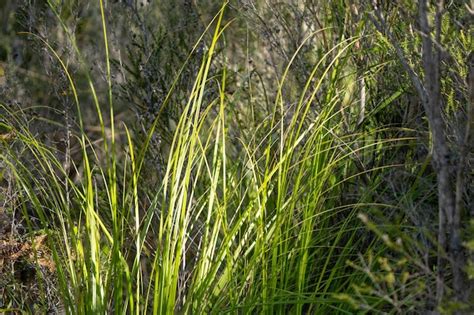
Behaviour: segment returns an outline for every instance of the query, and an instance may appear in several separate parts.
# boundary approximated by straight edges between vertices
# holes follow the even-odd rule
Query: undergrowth
[[[36,268],[37,281],[46,285],[54,278],[55,292],[61,302],[56,307],[69,314],[117,313],[190,314],[216,313],[325,314],[362,312],[401,313],[425,306],[418,295],[434,284],[436,276],[428,263],[417,256],[418,238],[400,238],[400,230],[412,229],[405,216],[388,216],[416,198],[416,188],[396,204],[377,197],[387,192],[385,177],[393,170],[419,167],[418,172],[424,172],[429,159],[410,165],[384,159],[386,152],[398,152],[405,146],[420,141],[413,129],[387,125],[379,127],[372,123],[380,112],[403,93],[403,88],[394,92],[373,110],[354,112],[354,79],[371,81],[375,73],[361,73],[353,63],[353,56],[358,53],[363,33],[343,36],[316,59],[304,60],[311,65],[294,83],[302,55],[307,56],[306,45],[323,31],[310,32],[289,57],[277,81],[264,87],[273,98],[259,96],[266,109],[255,112],[254,104],[242,104],[242,115],[252,116],[251,125],[238,129],[236,113],[241,98],[227,87],[233,79],[228,61],[226,33],[238,22],[224,18],[228,3],[222,6],[193,47],[161,101],[160,106],[142,135],[131,125],[116,118],[113,67],[103,0],[98,4],[103,42],[96,47],[104,53],[105,92],[76,44],[74,35],[63,20],[54,1],[49,4],[78,59],[87,84],[88,98],[78,88],[76,73],[50,43],[35,33],[22,34],[48,50],[68,82],[67,91],[76,106],[77,124],[71,127],[63,150],[40,140],[30,129],[22,108],[0,103],[2,131],[10,137],[2,139],[1,161],[10,175],[15,192],[15,211],[20,211],[28,230],[24,237],[33,244],[39,240],[37,234],[45,235],[54,277],[45,273],[42,265]],[[160,169],[150,166],[149,157],[154,138],[163,128],[171,134]],[[176,87],[190,60],[199,65],[192,75],[192,86],[181,99]],[[92,102],[100,134],[91,135],[84,122],[83,110],[86,102]],[[163,115],[171,107],[180,109],[172,128],[163,127]],[[371,221],[386,217],[397,223],[383,222],[381,228]],[[0,307],[15,309],[25,307],[13,301]],[[420,240],[428,242],[429,233],[421,233]]]

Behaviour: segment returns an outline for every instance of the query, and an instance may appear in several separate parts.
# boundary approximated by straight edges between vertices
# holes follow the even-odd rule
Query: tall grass
[[[192,314],[211,313],[266,313],[270,314],[303,313],[350,313],[349,307],[334,297],[334,293],[350,292],[351,284],[359,282],[366,275],[348,268],[346,261],[357,256],[361,249],[370,250],[375,242],[366,237],[356,215],[364,203],[340,204],[341,186],[358,171],[355,159],[380,150],[380,144],[371,133],[347,135],[343,127],[343,112],[344,66],[356,38],[343,40],[324,55],[314,68],[294,105],[289,109],[283,93],[293,58],[275,89],[276,96],[272,114],[258,123],[253,140],[231,137],[232,117],[226,88],[227,74],[224,67],[217,76],[209,75],[216,49],[226,28],[233,25],[223,23],[224,5],[200,40],[211,39],[175,131],[160,187],[140,187],[149,175],[144,162],[147,145],[137,146],[132,130],[121,124],[115,124],[105,14],[100,0],[108,87],[105,102],[97,95],[93,78],[87,77],[101,126],[103,148],[98,147],[80,125],[78,136],[83,158],[72,166],[83,174],[79,180],[72,179],[51,148],[36,140],[20,119],[20,114],[2,106],[10,115],[5,125],[16,129],[17,144],[0,155],[14,174],[25,218],[30,219],[30,229],[36,228],[32,218],[39,218],[41,227],[48,235],[57,270],[58,290],[67,313],[87,314],[98,313],[142,313],[165,314],[180,312]],[[48,46],[67,75],[80,114],[81,107],[73,78],[66,65],[52,47]],[[125,133],[127,143],[123,148],[115,144],[116,134]],[[210,87],[218,90],[217,97],[209,101],[205,96]],[[110,125],[106,127],[101,112],[108,107]],[[17,152],[19,146],[34,163],[27,163]],[[155,129],[156,122],[147,136],[149,142]],[[111,138],[106,135],[105,128],[111,129]]]

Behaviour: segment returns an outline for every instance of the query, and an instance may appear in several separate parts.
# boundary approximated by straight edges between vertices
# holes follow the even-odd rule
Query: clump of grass
[[[247,141],[230,136],[229,95],[226,88],[227,74],[225,67],[217,77],[209,75],[215,52],[225,29],[233,26],[223,21],[225,3],[205,32],[213,32],[191,90],[175,130],[163,177],[158,187],[140,187],[149,175],[144,162],[149,143],[159,121],[158,116],[148,132],[146,142],[137,147],[133,132],[124,125],[115,125],[105,14],[100,0],[108,88],[104,101],[97,95],[93,79],[87,76],[102,131],[102,147],[97,146],[82,127],[81,106],[73,76],[54,49],[45,42],[68,78],[79,114],[78,137],[82,153],[82,160],[72,166],[83,173],[79,180],[72,179],[52,148],[36,140],[27,127],[14,121],[19,115],[2,105],[2,110],[9,112],[10,118],[5,125],[17,126],[16,141],[35,163],[27,164],[17,155],[15,146],[9,146],[0,156],[14,175],[19,194],[18,198],[31,229],[35,229],[33,218],[39,218],[39,226],[46,230],[57,268],[59,294],[68,313],[202,313],[349,313],[349,306],[334,297],[334,293],[350,293],[350,286],[366,277],[363,272],[354,272],[345,262],[354,259],[360,251],[375,248],[375,241],[365,237],[356,215],[364,203],[345,205],[338,201],[342,187],[358,171],[355,159],[378,150],[383,143],[373,139],[375,131],[347,136],[343,124],[341,106],[344,96],[342,92],[345,60],[357,38],[345,39],[332,48],[314,66],[292,108],[286,108],[283,91],[287,76],[299,51],[291,59],[275,91],[276,98],[270,115],[257,123],[255,134],[264,136]],[[126,145],[122,148],[114,142],[119,131],[126,134]],[[216,98],[206,102],[204,96],[211,87],[218,91]],[[242,149],[231,157],[228,153],[237,141]],[[101,112],[107,110],[111,126],[107,126]],[[161,108],[171,105],[166,97]],[[112,131],[109,138],[105,131],[106,127]],[[322,105],[316,108],[316,98]]]

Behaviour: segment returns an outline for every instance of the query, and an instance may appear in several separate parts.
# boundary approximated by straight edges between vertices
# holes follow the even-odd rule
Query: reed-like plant
[[[224,20],[225,2],[199,41],[210,39],[192,88],[174,132],[163,176],[157,187],[141,187],[149,175],[145,162],[147,148],[159,121],[158,116],[146,136],[146,140],[138,146],[132,129],[115,122],[106,20],[102,1],[99,1],[106,72],[107,90],[104,97],[98,94],[93,76],[86,75],[100,125],[102,146],[97,146],[84,129],[81,114],[81,104],[74,78],[65,62],[45,40],[30,33],[47,47],[68,78],[70,90],[76,102],[79,125],[76,134],[82,152],[80,160],[70,162],[81,175],[73,179],[53,149],[38,141],[20,120],[21,113],[1,105],[8,117],[2,124],[15,130],[15,145],[8,145],[0,157],[14,175],[24,216],[34,231],[38,225],[47,233],[55,263],[59,295],[67,313],[87,314],[100,313],[138,313],[168,314],[178,312],[189,314],[214,313],[265,313],[269,314],[306,313],[350,313],[350,306],[333,295],[352,292],[351,285],[361,281],[368,276],[349,267],[345,261],[355,259],[360,251],[382,253],[375,240],[367,237],[357,215],[361,208],[378,206],[363,200],[348,205],[340,202],[343,186],[360,173],[360,160],[383,149],[391,140],[376,140],[377,129],[348,135],[344,122],[346,80],[339,80],[349,71],[348,60],[352,48],[359,38],[346,38],[326,52],[314,66],[296,100],[286,100],[284,90],[295,59],[304,45],[314,34],[308,36],[294,54],[274,90],[275,97],[271,114],[256,123],[255,138],[230,136],[234,109],[228,109],[230,95],[226,88],[228,76],[225,66],[213,76],[209,70],[216,65],[214,57],[226,30],[233,24]],[[121,147],[115,143],[119,131],[126,135],[126,144]],[[205,96],[209,88],[219,92],[214,100]],[[75,48],[73,36],[63,23],[64,30]],[[161,107],[172,106],[167,97]],[[24,155],[33,162],[25,162]],[[23,157],[17,154],[21,148]]]

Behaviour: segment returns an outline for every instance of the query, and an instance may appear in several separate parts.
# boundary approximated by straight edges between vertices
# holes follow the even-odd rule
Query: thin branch
[[[379,32],[383,34],[388,38],[390,43],[394,48],[398,58],[402,66],[409,76],[423,103],[427,101],[426,91],[423,85],[421,80],[409,64],[402,49],[395,38],[393,34],[389,29],[387,24],[381,13],[380,8],[376,5],[374,0],[373,6],[374,6],[375,17],[373,14],[369,14],[369,18]]]

